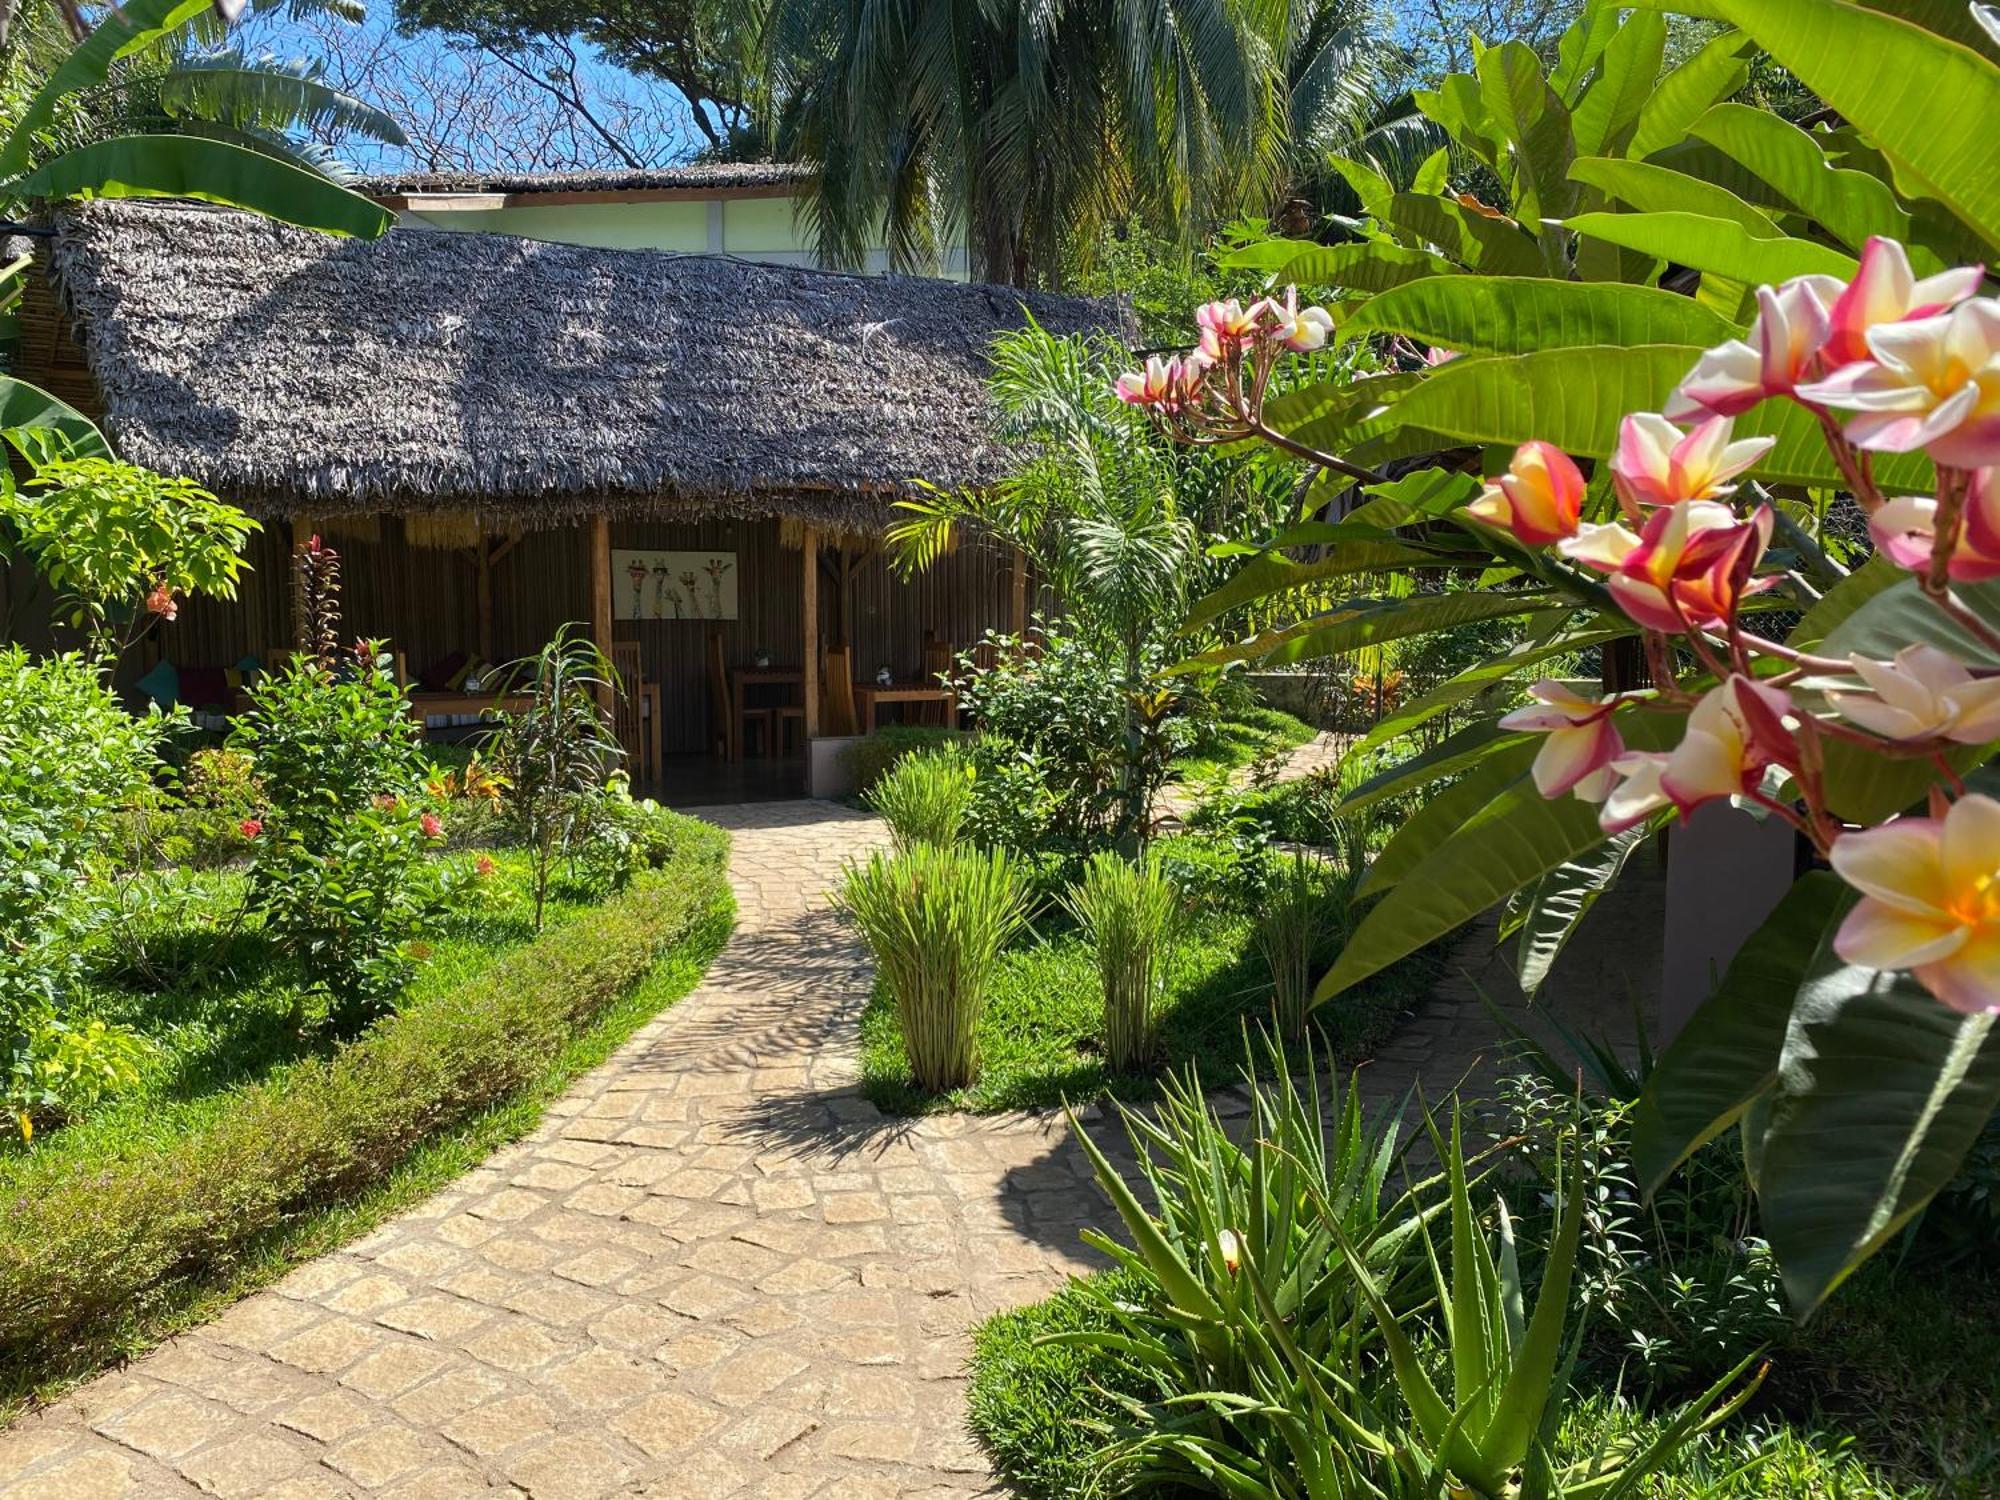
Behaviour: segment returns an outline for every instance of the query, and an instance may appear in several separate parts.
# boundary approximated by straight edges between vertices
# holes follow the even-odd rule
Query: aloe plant
[[[1582,1335],[1581,1318],[1569,1329],[1574,1274],[1586,1195],[1581,1189],[1580,1156],[1573,1155],[1568,1186],[1558,1192],[1557,1224],[1530,1311],[1506,1202],[1496,1197],[1494,1236],[1490,1241],[1473,1207],[1458,1116],[1454,1111],[1449,1142],[1437,1141],[1446,1165],[1451,1227],[1449,1272],[1439,1260],[1425,1225],[1419,1231],[1434,1274],[1441,1337],[1449,1353],[1450,1389],[1440,1389],[1366,1251],[1342,1237],[1349,1268],[1374,1317],[1410,1420],[1395,1442],[1397,1466],[1426,1493],[1441,1490],[1463,1500],[1612,1500],[1631,1495],[1692,1437],[1727,1418],[1746,1402],[1763,1378],[1742,1379],[1759,1354],[1754,1353],[1665,1423],[1644,1448],[1627,1454],[1601,1452],[1558,1469],[1549,1453],[1569,1391],[1569,1376]]]

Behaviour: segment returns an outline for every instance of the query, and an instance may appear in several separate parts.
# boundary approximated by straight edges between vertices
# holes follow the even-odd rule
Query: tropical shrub
[[[622,844],[620,795],[630,802],[622,780],[614,787],[611,773],[622,751],[598,701],[599,690],[615,682],[615,670],[596,644],[574,627],[566,624],[537,655],[515,664],[508,671],[527,678],[528,705],[502,717],[490,743],[495,763],[506,782],[508,815],[534,860],[537,927],[541,925],[550,881],[559,857],[575,862],[595,843]],[[598,855],[616,862],[619,856],[615,847]]]
[[[258,523],[187,479],[165,476],[133,464],[101,456],[38,457],[27,482],[0,490],[0,511],[17,544],[50,585],[73,626],[86,628],[100,656],[113,656],[154,618],[174,619],[182,596],[198,594],[233,600],[244,563],[240,551]],[[33,455],[41,445],[16,441]]]
[[[864,797],[890,768],[905,756],[924,750],[959,744],[965,737],[962,732],[942,727],[908,724],[892,724],[883,726],[847,746],[842,752],[843,765],[857,795]]]
[[[1157,1059],[1156,1011],[1164,992],[1179,917],[1179,894],[1150,850],[1135,861],[1105,850],[1088,861],[1081,879],[1062,897],[1064,907],[1077,922],[1094,949],[1103,1002],[1103,1042],[1108,1065],[1116,1071],[1143,1071]]]
[[[992,637],[993,663],[982,668],[967,663],[959,682],[960,702],[981,730],[969,749],[975,772],[967,829],[974,839],[1025,853],[1052,852],[1077,859],[1109,846],[1131,827],[1132,798],[1149,802],[1170,775],[1172,756],[1188,741],[1189,722],[1173,714],[1174,698],[1148,699],[1135,710],[1121,666],[1082,637],[1059,626],[1045,625],[1029,646],[1007,637]],[[1150,673],[1165,664],[1164,646],[1147,647],[1140,670]]]
[[[57,1117],[125,1074],[130,1051],[113,1032],[73,1014],[86,939],[104,910],[91,889],[107,872],[119,812],[150,785],[162,721],[125,714],[94,665],[77,654],[36,660],[20,647],[0,648],[0,1046],[4,1046],[4,1106],[24,1135],[38,1118]]]
[[[1012,858],[1003,850],[978,851],[963,845],[945,847],[921,842],[895,856],[876,853],[864,864],[850,864],[837,899],[859,930],[894,1001],[911,1070],[920,1088],[939,1092],[969,1084],[978,1074],[977,1029],[999,953],[1027,922],[1025,887]]]
[[[1997,738],[2000,530],[1989,390],[2000,378],[2000,308],[1967,262],[2000,252],[2000,213],[1967,120],[2000,107],[2000,74],[1983,31],[1941,13],[1916,20],[1826,0],[1719,0],[1727,29],[1652,87],[1664,39],[1658,14],[1587,13],[1545,79],[1534,57],[1500,46],[1421,102],[1507,189],[1511,214],[1457,199],[1440,156],[1409,191],[1374,189],[1355,245],[1260,250],[1261,265],[1359,290],[1340,335],[1392,338],[1446,354],[1383,377],[1264,396],[1281,353],[1333,338],[1332,322],[1284,297],[1203,309],[1201,351],[1132,378],[1127,393],[1190,443],[1259,439],[1359,486],[1343,519],[1284,531],[1193,611],[1198,620],[1386,568],[1472,572],[1477,588],[1358,600],[1203,657],[1290,662],[1487,620],[1520,621],[1520,643],[1397,708],[1382,726],[1389,736],[1588,648],[1604,660],[1604,697],[1545,678],[1528,710],[1480,716],[1443,743],[1357,787],[1348,808],[1428,785],[1433,794],[1374,862],[1367,889],[1381,896],[1318,988],[1322,1000],[1515,892],[1528,990],[1637,845],[1703,802],[1730,800],[1788,824],[1832,867],[1797,886],[1660,1063],[1634,1120],[1641,1182],[1653,1187],[1688,1150],[1741,1120],[1751,1132],[1762,1218],[1795,1303],[1809,1308],[1924,1207],[2000,1104],[1996,882],[2000,811],[1978,774]],[[1830,118],[1810,129],[1724,102],[1753,43],[1821,97]],[[1460,443],[1514,450],[1490,484],[1447,462],[1388,481],[1378,466]],[[1852,570],[1827,538],[1834,495],[1864,511],[1877,556]],[[1923,110],[1880,79],[1924,79]]]
[[[167,859],[198,869],[217,869],[242,856],[250,844],[244,829],[259,824],[268,799],[253,756],[243,750],[207,746],[192,752],[181,772],[177,792],[167,806],[161,849]]]
[[[974,795],[974,770],[954,746],[908,754],[894,763],[864,796],[865,803],[888,823],[896,850],[904,851],[922,841],[946,847],[958,842]]]

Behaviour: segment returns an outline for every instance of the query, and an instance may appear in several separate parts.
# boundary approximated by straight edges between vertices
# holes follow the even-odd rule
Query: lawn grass
[[[1145,1099],[1156,1094],[1160,1072],[1113,1073],[1100,1055],[1101,996],[1091,948],[1076,930],[1046,916],[1038,932],[1003,955],[978,1033],[982,1068],[974,1085],[929,1096],[916,1087],[903,1053],[901,1031],[893,1001],[879,979],[861,1022],[863,1090],[881,1109],[904,1114],[958,1111],[980,1113],[1043,1108],[1102,1097]],[[1196,915],[1175,950],[1158,1024],[1163,1068],[1196,1067],[1205,1081],[1226,1085],[1236,1080],[1244,1064],[1244,1024],[1267,1019],[1271,985],[1248,916],[1211,910]],[[1438,961],[1420,953],[1319,1011],[1317,1046],[1345,1064],[1364,1060],[1435,978]]]
[[[240,904],[247,877],[240,871],[204,873],[174,869],[155,876],[163,899],[147,903],[116,945],[102,951],[103,967],[89,999],[96,1015],[139,1031],[154,1047],[136,1083],[78,1122],[43,1134],[34,1145],[35,1155],[67,1157],[85,1169],[91,1161],[129,1146],[165,1141],[199,1128],[239,1085],[281,1077],[288,1067],[334,1052],[340,1041],[323,1025],[325,997],[311,992],[259,932],[253,918],[233,930],[229,920]],[[423,948],[420,963],[398,1001],[398,1009],[418,1008],[535,936],[529,857],[518,849],[483,850],[495,862],[492,874],[473,883],[468,901]],[[557,929],[590,910],[591,903],[560,887],[546,910],[547,927]],[[0,1150],[0,1195],[6,1191],[9,1171],[26,1153]],[[133,954],[142,953],[151,974],[134,968]]]
[[[1247,767],[1260,756],[1275,750],[1288,750],[1310,742],[1318,732],[1310,724],[1288,713],[1258,704],[1224,716],[1201,744],[1175,758],[1175,774],[1183,781],[1196,783]]]
[[[1692,1444],[1643,1493],[1651,1500],[1968,1500],[1993,1494],[1991,1469],[1966,1465],[1975,1450],[1993,1448],[1991,1377],[2000,1346],[1990,1316],[1954,1316],[1949,1305],[1975,1286],[1926,1287],[1883,1276],[1881,1288],[1841,1295],[1827,1314],[1837,1332],[1829,1344],[1805,1332],[1773,1355],[1773,1374],[1763,1394],[1738,1418]],[[1091,1455],[1120,1413],[1116,1395],[1153,1395],[1109,1353],[1038,1341],[1050,1335],[1107,1330],[1098,1302],[1073,1283],[1045,1301],[995,1315],[975,1330],[967,1399],[969,1424],[1001,1474],[1028,1495],[1055,1499],[1093,1492]],[[1556,1442],[1561,1457],[1582,1458],[1612,1443],[1644,1444],[1663,1420],[1623,1400],[1610,1377],[1579,1387]],[[1903,1422],[1947,1382],[1959,1388],[1930,1428],[1931,1449]],[[1129,1299],[1145,1290],[1125,1272],[1104,1272],[1114,1292]],[[1945,1329],[1983,1341],[1970,1351],[1937,1345]],[[1912,1293],[1928,1306],[1913,1319],[1889,1316],[1890,1306],[1906,1306]]]

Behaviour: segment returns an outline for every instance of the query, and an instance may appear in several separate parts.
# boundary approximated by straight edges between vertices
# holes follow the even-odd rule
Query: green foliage
[[[117,460],[91,456],[54,458],[35,463],[33,476],[24,485],[0,488],[0,511],[15,540],[71,612],[71,624],[87,627],[110,655],[112,626],[149,623],[148,613],[172,615],[178,596],[199,594],[233,600],[244,565],[240,551],[258,524],[198,485]]]
[[[177,795],[168,807],[161,851],[166,859],[202,870],[216,870],[242,856],[247,846],[246,825],[258,821],[268,799],[253,757],[245,751],[209,746],[192,752],[181,774]]]
[[[1179,896],[1153,850],[1134,861],[1106,850],[1092,856],[1078,882],[1062,896],[1063,905],[1094,948],[1103,1001],[1103,1039],[1108,1066],[1119,1072],[1142,1071],[1154,1064],[1157,1054],[1157,1008],[1163,993],[1180,918]]]
[[[868,945],[896,1009],[910,1067],[920,1089],[946,1091],[970,1084],[979,1074],[978,1029],[1000,952],[1027,921],[1025,885],[1015,863],[1003,850],[977,851],[963,845],[947,847],[920,841],[891,857],[876,852],[865,864],[850,865],[837,899]]]
[[[660,957],[688,942],[728,900],[721,873],[726,836],[691,819],[675,819],[677,846],[670,864],[586,921],[557,927],[372,1030],[326,1059],[301,1062],[267,1081],[233,1091],[180,1133],[137,1135],[82,1169],[63,1153],[25,1155],[5,1176],[8,1209],[0,1233],[0,1362],[13,1370],[101,1356],[107,1335],[174,1304],[190,1287],[227,1276],[301,1210],[342,1202],[379,1184],[418,1147],[544,1074],[575,1032],[644,977]]]
[[[25,1135],[36,1118],[60,1117],[118,1081],[123,1069],[94,1067],[85,1052],[114,1060],[119,1044],[74,1012],[84,939],[105,913],[90,887],[105,874],[119,812],[145,789],[155,764],[161,721],[126,715],[93,665],[75,654],[36,660],[20,647],[0,649],[0,1043],[1,1105]]]
[[[528,676],[529,704],[503,716],[491,743],[495,763],[508,784],[508,815],[535,860],[538,922],[557,858],[575,859],[607,834],[609,806],[622,788],[613,788],[609,771],[622,752],[597,698],[600,691],[615,684],[615,671],[598,646],[573,625],[565,625],[536,656],[515,664],[509,672]]]
[[[842,749],[843,765],[858,794],[864,797],[898,760],[918,751],[959,744],[963,737],[960,732],[937,726],[913,725],[885,725]]]
[[[1303,1039],[1311,1011],[1316,962],[1329,941],[1341,946],[1353,912],[1353,871],[1338,877],[1325,870],[1316,859],[1300,851],[1291,858],[1263,904],[1257,926],[1257,944],[1270,971],[1274,1016],[1279,1033],[1289,1040]],[[1330,888],[1340,879],[1349,887],[1340,893]]]
[[[953,745],[941,749],[919,751],[897,760],[864,795],[864,802],[888,824],[896,851],[904,852],[922,842],[947,847],[958,843],[974,794],[974,769]]]
[[[425,775],[420,728],[409,716],[405,696],[370,644],[363,643],[331,667],[303,655],[259,678],[249,711],[233,720],[228,744],[254,757],[262,785],[266,814],[249,840],[254,853],[249,900],[266,927],[308,976],[338,1001],[335,1025],[350,1031],[391,1002],[411,970],[410,944],[430,933],[453,896],[455,881],[428,857],[443,825],[421,800]]]

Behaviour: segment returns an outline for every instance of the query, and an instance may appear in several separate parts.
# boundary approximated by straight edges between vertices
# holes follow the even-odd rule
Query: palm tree
[[[1021,286],[1050,278],[1066,240],[1126,211],[1188,237],[1249,201],[1262,201],[1283,172],[1287,118],[1283,62],[1292,18],[1284,0],[907,0],[770,0],[763,37],[775,138],[780,152],[820,169],[805,211],[823,259],[857,265],[874,235],[883,234],[898,269],[934,265],[940,246],[964,238],[979,274]]]

